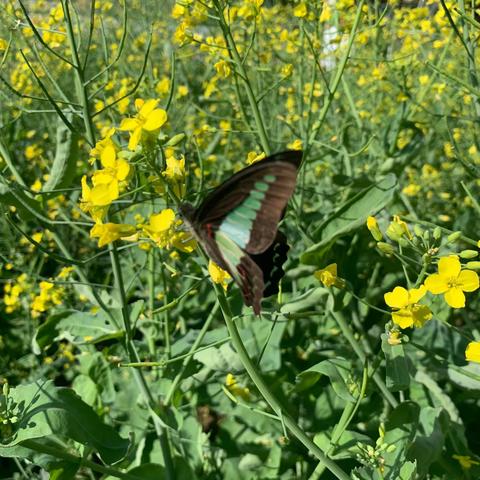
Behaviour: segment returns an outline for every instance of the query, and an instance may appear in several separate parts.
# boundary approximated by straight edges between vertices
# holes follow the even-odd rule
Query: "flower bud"
[[[181,142],[183,141],[186,136],[185,133],[182,133],[178,134],[169,139],[165,146],[172,147],[177,145]]]
[[[452,233],[447,237],[447,239],[449,243],[453,243],[455,242],[461,237],[462,233],[461,231],[457,231]]]
[[[437,226],[433,231],[433,238],[436,240],[440,239],[442,234],[442,232],[441,228]]]
[[[376,241],[378,241],[382,240],[383,236],[378,226],[377,220],[372,216],[368,216],[366,224],[368,229],[371,233],[373,237]]]
[[[468,250],[464,250],[459,253],[459,256],[464,259],[470,259],[474,258],[478,256],[478,251],[474,250],[466,249]]]
[[[474,270],[480,270],[480,261],[470,261],[472,262],[467,262],[465,266],[467,269]]]
[[[423,232],[423,230],[419,225],[415,224],[413,228],[415,235],[419,237],[423,237],[424,230]]]
[[[394,251],[395,252],[394,248],[390,244],[383,242],[378,242],[377,244],[377,248],[383,253],[387,255],[393,255]]]

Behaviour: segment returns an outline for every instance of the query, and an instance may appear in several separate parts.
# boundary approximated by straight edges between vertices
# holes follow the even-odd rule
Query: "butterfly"
[[[285,235],[278,230],[278,223],[282,219],[287,204],[295,188],[297,172],[301,162],[302,151],[285,151],[267,157],[239,171],[207,195],[198,209],[187,203],[181,204],[180,211],[183,218],[197,240],[212,260],[223,269],[227,271],[240,287],[245,304],[252,307],[256,316],[261,312],[261,298],[278,293],[278,284],[284,273],[282,267],[287,258],[288,247]]]

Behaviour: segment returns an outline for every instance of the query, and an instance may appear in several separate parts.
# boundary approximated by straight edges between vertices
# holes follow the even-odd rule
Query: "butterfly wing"
[[[301,161],[302,151],[287,151],[270,156],[240,171],[210,193],[197,211],[195,217],[195,223],[204,229],[216,231],[221,231],[232,238],[242,249],[251,254],[260,254],[269,248],[276,236],[279,222],[282,216],[287,203],[295,188],[297,171]]]
[[[287,151],[266,158],[238,172],[208,195],[198,210],[184,212],[200,241],[211,259],[230,274],[241,289],[245,304],[253,307],[255,314],[260,314],[260,303],[263,295],[272,295],[278,291],[278,283],[283,274],[282,266],[285,261],[288,249],[285,236],[278,231],[278,225],[290,197],[294,191],[297,171],[301,161],[302,152],[297,151]]]

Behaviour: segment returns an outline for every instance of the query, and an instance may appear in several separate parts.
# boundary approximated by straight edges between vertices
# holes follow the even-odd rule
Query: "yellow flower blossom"
[[[385,303],[394,310],[392,313],[392,318],[393,322],[402,328],[415,327],[423,327],[426,322],[432,318],[432,313],[428,306],[417,303],[428,292],[423,285],[416,289],[411,289],[407,290],[402,287],[395,287],[393,291],[384,294]]]
[[[302,140],[298,139],[295,139],[294,141],[288,144],[287,143],[287,148],[291,149],[292,150],[296,150],[298,151],[302,150],[303,144],[302,145]]]
[[[221,268],[216,263],[209,259],[208,270],[211,278],[214,283],[221,284],[226,291],[228,284],[228,282],[232,279],[229,273]]]
[[[98,222],[93,227],[90,232],[90,238],[98,238],[98,247],[102,247],[106,245],[124,237],[128,237],[132,235],[136,232],[136,228],[132,225],[124,224],[104,223]]]
[[[395,215],[392,222],[391,222],[386,231],[387,236],[393,241],[397,241],[404,237],[405,237],[411,240],[412,239],[412,235],[408,228],[407,224],[401,220],[399,216]]]
[[[480,342],[476,341],[472,342],[470,342],[467,346],[465,353],[465,357],[467,361],[469,361],[473,362],[480,363]]]
[[[368,229],[371,233],[373,237],[376,241],[381,241],[383,237],[382,233],[379,228],[378,225],[377,220],[372,216],[368,216],[366,224]]]
[[[467,470],[471,468],[474,465],[480,465],[480,462],[473,460],[470,456],[458,455],[453,455],[452,458],[456,459],[460,463],[461,467]]]
[[[446,302],[451,308],[461,308],[465,307],[465,296],[464,292],[473,292],[479,288],[479,278],[477,273],[471,270],[466,269],[462,270],[459,258],[455,254],[447,257],[443,257],[439,260],[438,267],[438,273],[430,275],[425,282],[425,286],[431,293],[436,295],[443,294]]]
[[[226,377],[225,382],[227,388],[233,395],[241,398],[244,400],[248,401],[250,397],[250,392],[248,388],[240,386],[237,381],[235,377],[232,373],[228,373]]]
[[[247,155],[247,159],[246,162],[249,166],[250,165],[266,157],[266,156],[265,152],[258,153],[254,151],[250,151]]]
[[[134,117],[125,119],[121,122],[120,129],[121,130],[130,132],[130,138],[128,148],[133,151],[137,148],[142,136],[142,132],[149,134],[157,132],[167,121],[167,115],[166,111],[160,108],[157,108],[159,101],[154,99],[144,101],[141,99],[135,99],[135,106],[138,114]]]
[[[229,62],[226,61],[222,59],[214,64],[214,67],[218,75],[224,78],[226,78],[230,76],[231,72],[231,68]]]
[[[318,270],[314,272],[314,276],[319,280],[327,287],[335,286],[338,288],[343,288],[345,285],[345,280],[337,276],[337,264],[333,263],[322,269]]]
[[[183,179],[185,175],[185,159],[183,155],[177,159],[173,154],[166,157],[166,168],[162,174],[170,180],[178,181]]]
[[[302,2],[295,6],[295,7],[293,11],[293,15],[296,17],[302,18],[306,16],[308,12],[306,3],[304,2]]]

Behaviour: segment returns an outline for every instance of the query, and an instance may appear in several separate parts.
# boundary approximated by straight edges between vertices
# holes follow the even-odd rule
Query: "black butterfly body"
[[[188,204],[181,205],[181,213],[193,233],[208,255],[216,264],[229,273],[240,287],[246,306],[252,306],[256,315],[260,313],[261,298],[278,293],[278,283],[284,273],[282,267],[287,257],[288,247],[285,236],[278,229],[278,224],[282,217],[287,204],[295,188],[297,172],[301,162],[302,151],[287,151],[272,155],[253,164],[238,172],[210,193],[197,209]]]

